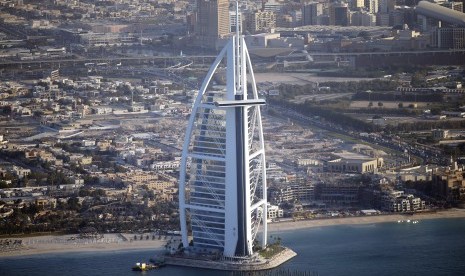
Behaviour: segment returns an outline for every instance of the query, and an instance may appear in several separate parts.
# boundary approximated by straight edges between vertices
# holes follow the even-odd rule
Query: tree
[[[72,210],[78,211],[80,208],[79,199],[76,197],[70,197],[67,202],[68,203],[68,207],[71,211]]]
[[[34,217],[39,211],[39,209],[37,205],[35,204],[30,204],[29,207],[24,210],[24,212],[30,215],[32,216],[30,217]]]
[[[403,108],[403,103],[399,103],[398,106],[399,108]]]
[[[85,175],[84,178],[84,183],[87,185],[92,186],[96,186],[94,185],[99,184],[99,178],[95,176]]]
[[[89,189],[87,188],[83,188],[79,190],[78,194],[81,198],[82,197],[90,196],[90,192],[91,193]]]
[[[2,108],[2,112],[4,116],[5,115],[7,116],[12,114],[12,107],[10,106],[5,106]]]
[[[382,102],[378,102],[378,107],[383,107],[383,103]]]
[[[70,182],[69,180],[63,172],[59,171],[54,171],[49,174],[47,178],[47,182],[51,185],[55,185],[66,184]]]
[[[1,180],[0,183],[0,189],[9,188],[10,188],[10,185],[5,181]]]

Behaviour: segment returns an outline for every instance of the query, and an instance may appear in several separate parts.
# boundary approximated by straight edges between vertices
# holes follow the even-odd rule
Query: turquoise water
[[[397,223],[385,223],[365,225],[321,227],[301,230],[271,233],[272,235],[280,236],[285,244],[297,252],[298,256],[282,266],[283,269],[289,269],[293,271],[308,271],[317,273],[321,275],[395,275],[465,275],[465,219],[441,219],[437,220],[424,220],[417,224]],[[135,262],[148,260],[154,253],[148,250],[118,252],[49,254],[33,256],[0,258],[0,275],[136,275],[141,273],[129,270]],[[144,272],[143,275],[200,275],[204,276],[217,275],[231,275],[231,273],[219,271],[176,267],[166,267],[162,269]]]

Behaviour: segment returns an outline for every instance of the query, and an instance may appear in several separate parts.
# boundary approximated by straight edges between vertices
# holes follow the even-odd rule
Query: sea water
[[[293,231],[276,231],[269,234],[275,237],[280,237],[283,244],[297,252],[298,256],[281,266],[282,270],[309,272],[320,275],[423,275],[465,275],[465,219],[438,219],[434,220],[423,220],[418,223],[384,223],[360,225],[343,225],[301,229]],[[112,252],[48,254],[17,257],[0,257],[0,275],[136,275],[142,272],[131,272],[131,267],[137,262],[149,260],[155,253],[150,250],[113,251]],[[224,275],[233,275],[229,272],[169,266],[160,269],[143,272],[144,275],[199,275],[203,276]]]

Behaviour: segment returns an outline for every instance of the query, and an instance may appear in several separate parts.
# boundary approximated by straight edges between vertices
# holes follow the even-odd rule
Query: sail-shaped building
[[[258,95],[251,62],[244,39],[237,27],[237,32],[222,50],[211,67],[200,89],[193,106],[186,133],[181,162],[179,186],[179,200],[181,231],[183,247],[219,253],[227,257],[248,256],[252,255],[254,245],[266,246],[267,231],[266,216],[267,211],[266,188],[265,153],[260,108],[266,102]],[[218,76],[226,78],[226,85],[219,86],[213,81]],[[262,234],[257,235],[260,227]]]

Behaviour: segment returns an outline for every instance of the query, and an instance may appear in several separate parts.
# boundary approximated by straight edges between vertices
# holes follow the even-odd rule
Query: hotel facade
[[[267,211],[265,157],[263,134],[261,120],[260,105],[264,105],[264,100],[259,99],[250,59],[244,39],[238,27],[236,35],[232,37],[220,53],[211,67],[200,89],[193,106],[186,133],[180,168],[179,197],[182,242],[185,249],[203,252],[216,252],[228,257],[252,256],[254,246],[258,244],[265,248],[267,234],[266,217]],[[212,80],[216,73],[226,77],[226,86],[215,85]],[[262,234],[258,236],[259,228],[262,228]],[[252,85],[248,87],[248,77]]]

